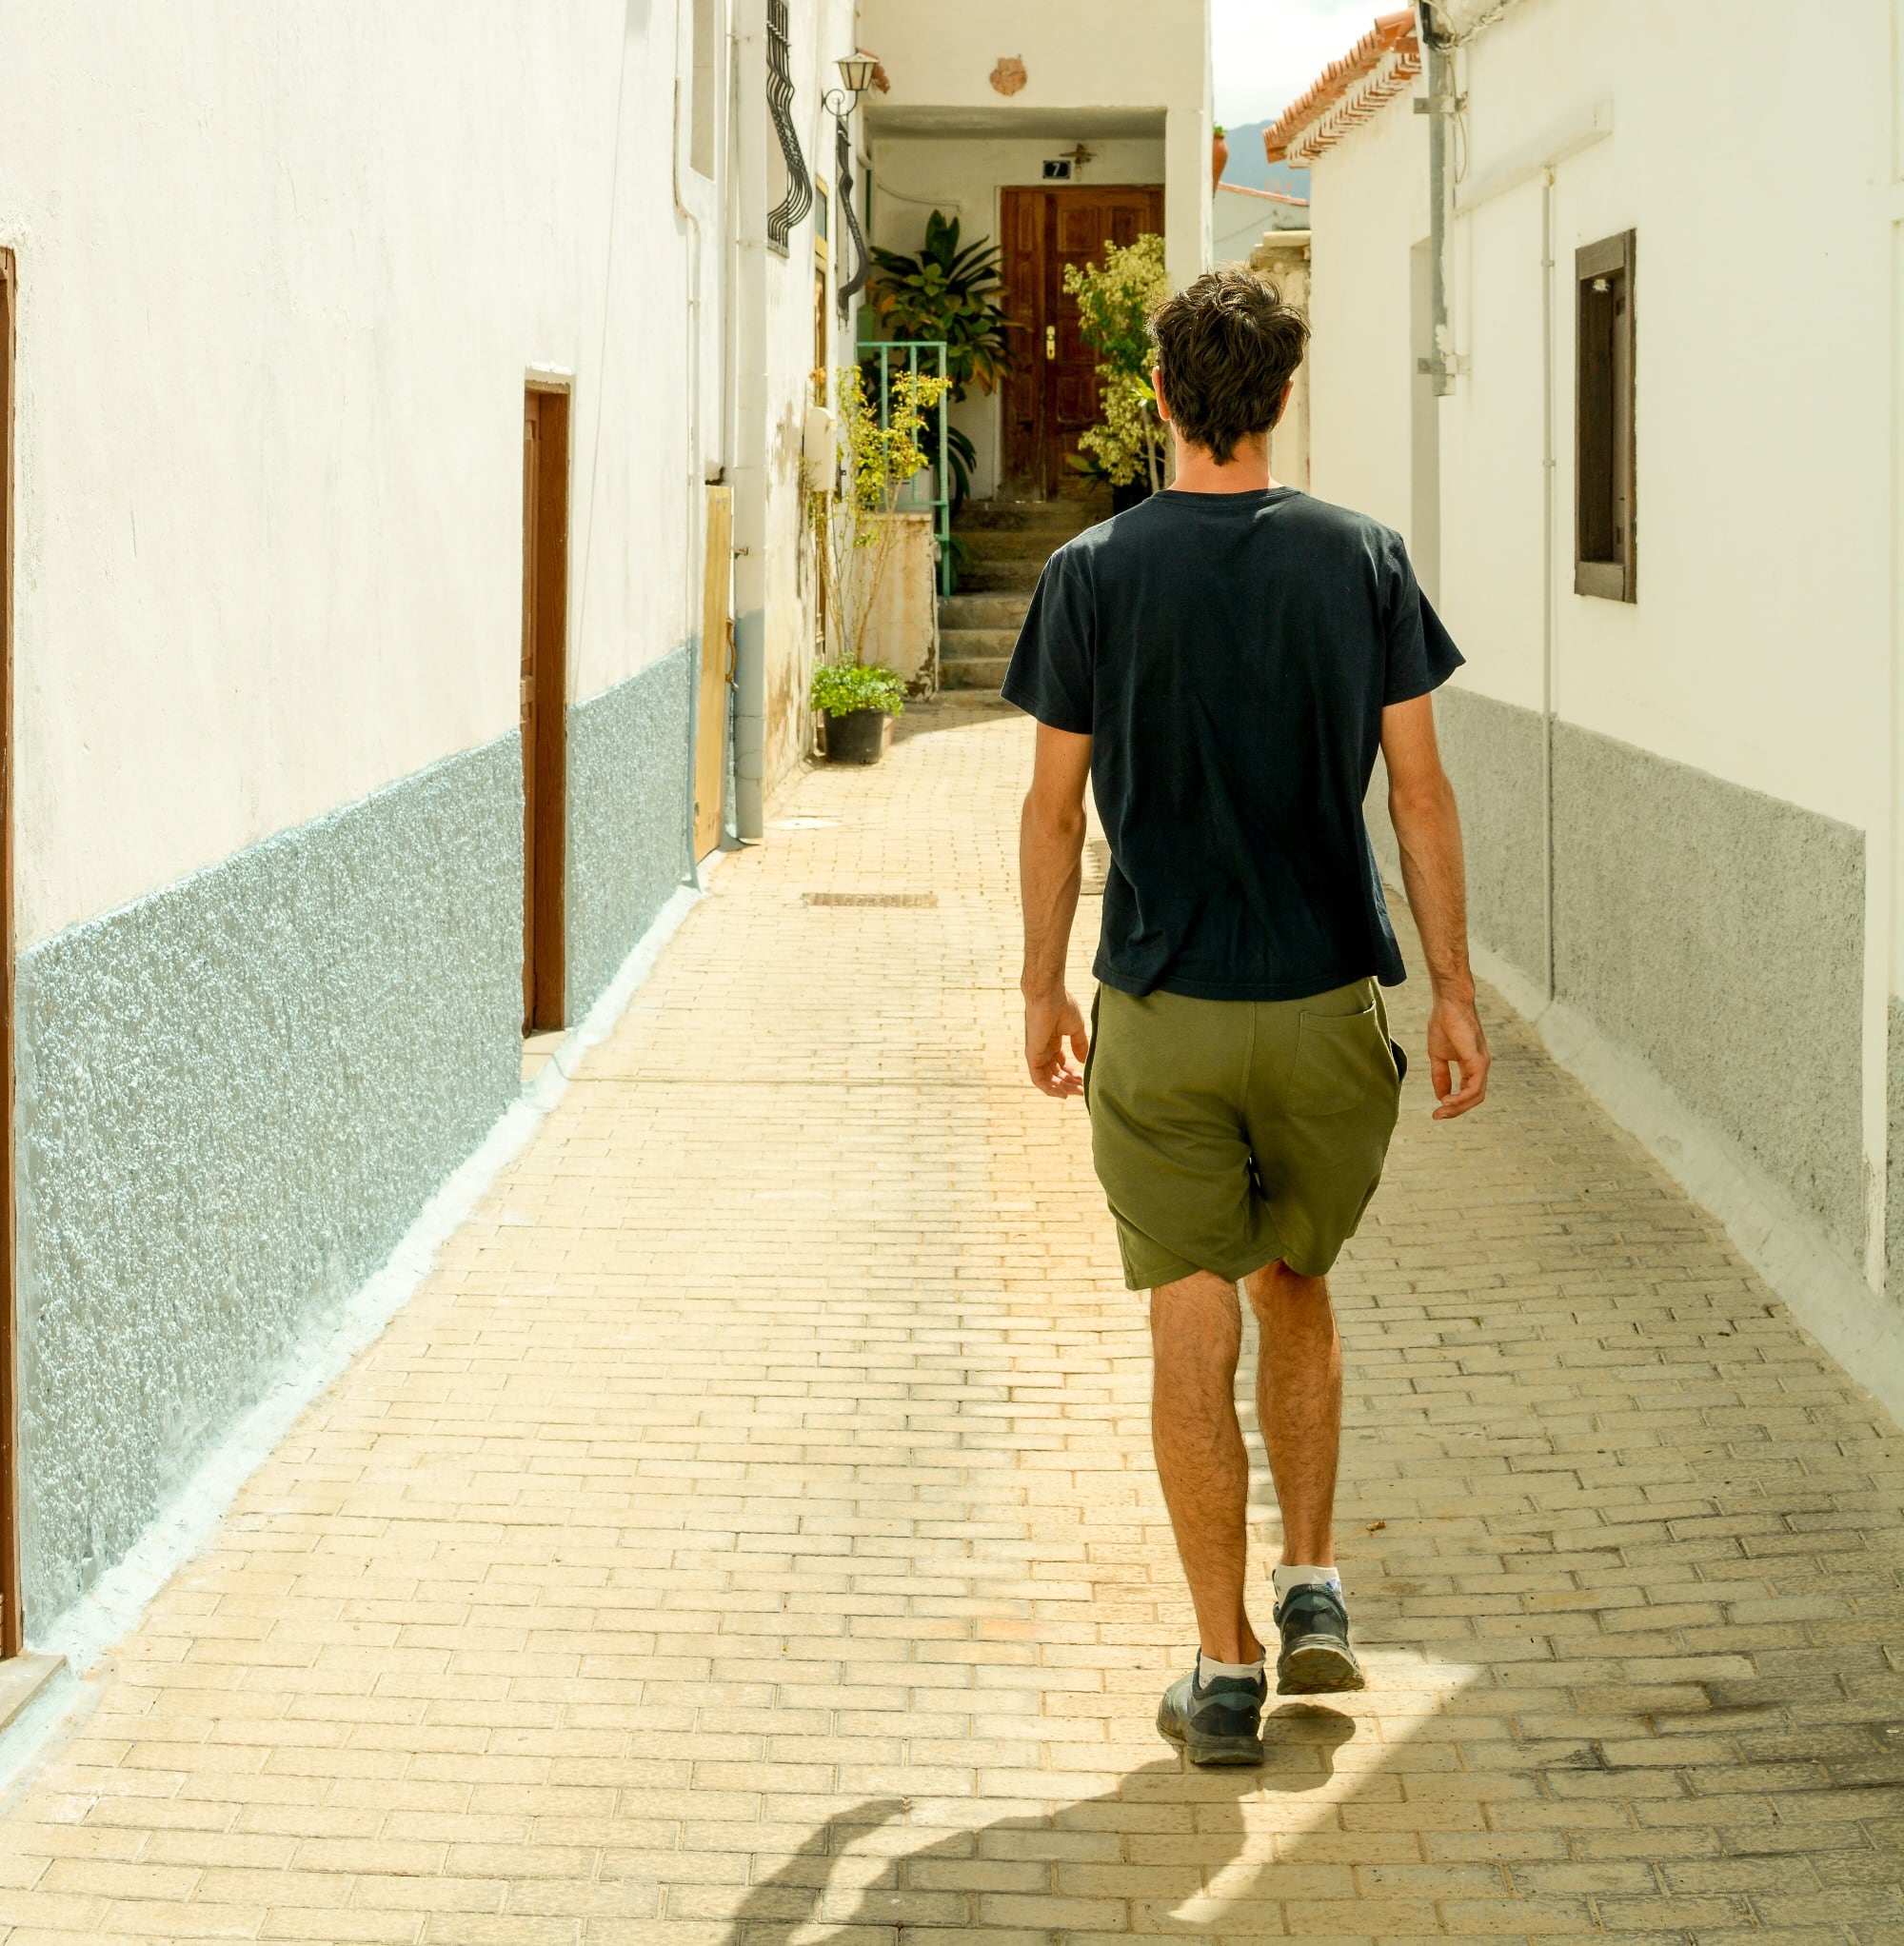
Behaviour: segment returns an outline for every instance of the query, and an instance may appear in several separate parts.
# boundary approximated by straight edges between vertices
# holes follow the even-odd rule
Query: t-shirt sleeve
[[[1066,548],[1049,558],[1039,580],[1010,662],[1002,691],[1004,699],[1051,727],[1078,734],[1092,734],[1094,717],[1095,622],[1088,571]]]
[[[1411,700],[1438,688],[1465,661],[1419,586],[1399,537],[1393,537],[1390,552],[1384,706]]]

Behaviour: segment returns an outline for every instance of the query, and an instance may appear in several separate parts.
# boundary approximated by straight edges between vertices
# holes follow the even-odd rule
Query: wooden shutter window
[[[1576,593],[1631,603],[1636,599],[1636,544],[1634,267],[1635,232],[1630,230],[1577,250]]]

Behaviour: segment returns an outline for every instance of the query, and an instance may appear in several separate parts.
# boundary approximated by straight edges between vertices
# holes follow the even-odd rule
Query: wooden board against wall
[[[697,862],[715,848],[721,833],[731,658],[732,488],[712,486],[706,489],[704,561],[694,784],[694,848]]]

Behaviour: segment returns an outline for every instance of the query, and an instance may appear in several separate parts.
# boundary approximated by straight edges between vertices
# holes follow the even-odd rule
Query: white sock
[[[1236,1664],[1220,1661],[1200,1651],[1198,1661],[1198,1687],[1206,1689],[1214,1679],[1252,1680],[1262,1678],[1264,1670],[1264,1658],[1260,1656],[1252,1663]]]
[[[1274,1597],[1279,1605],[1296,1587],[1312,1584],[1325,1585],[1339,1594],[1342,1586],[1336,1567],[1291,1565],[1275,1567],[1272,1575]]]

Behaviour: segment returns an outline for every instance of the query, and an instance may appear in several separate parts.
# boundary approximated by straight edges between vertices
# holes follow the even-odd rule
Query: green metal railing
[[[954,587],[950,526],[950,473],[946,394],[942,390],[936,408],[938,420],[938,457],[936,467],[936,497],[926,501],[903,497],[907,489],[902,488],[901,509],[922,510],[929,507],[934,515],[934,529],[939,545],[939,582],[941,594],[949,595]],[[875,352],[879,358],[878,406],[882,431],[889,423],[890,379],[899,354],[904,354],[904,368],[917,376],[924,353],[936,359],[937,375],[942,382],[947,376],[947,344],[943,341],[861,341],[857,348],[863,361]]]

